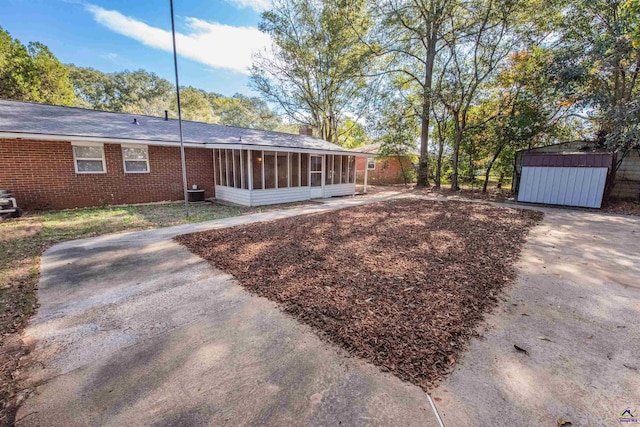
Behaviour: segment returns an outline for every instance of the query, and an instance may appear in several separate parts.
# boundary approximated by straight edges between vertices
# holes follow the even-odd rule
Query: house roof
[[[159,117],[101,111],[72,107],[55,106],[26,102],[0,100],[0,134],[24,134],[24,138],[38,136],[44,139],[48,136],[87,138],[94,140],[112,140],[145,143],[164,143],[168,145],[179,144],[179,129],[178,120]],[[267,148],[274,147],[319,151],[344,152],[353,152],[344,148],[315,137],[189,121],[183,120],[184,143],[195,144],[217,149],[220,145],[248,145]],[[134,117],[138,124],[134,124]]]
[[[377,155],[381,147],[381,143],[371,143],[373,144],[369,144],[362,146],[361,146],[355,149],[356,150],[362,153],[372,154]],[[409,150],[408,149],[408,154],[411,155],[418,155],[419,157],[419,152],[417,149],[413,148]]]

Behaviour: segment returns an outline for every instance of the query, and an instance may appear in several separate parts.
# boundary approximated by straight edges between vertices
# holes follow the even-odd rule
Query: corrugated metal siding
[[[347,183],[349,184],[344,184],[326,185],[324,189],[324,197],[330,197],[351,195],[355,194],[355,183]]]
[[[260,190],[251,190],[251,206],[258,206],[274,204],[285,203],[308,200],[311,198],[310,193],[310,187],[293,187],[289,188],[270,189]]]
[[[522,174],[517,201],[583,207],[600,208],[604,191],[608,168],[570,167],[538,167],[524,166],[522,170]]]
[[[216,185],[215,190],[215,195],[217,199],[245,206],[251,206],[250,192],[249,190],[239,189],[223,186]]]

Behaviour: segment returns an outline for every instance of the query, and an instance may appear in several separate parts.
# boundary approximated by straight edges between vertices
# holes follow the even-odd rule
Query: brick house
[[[366,177],[369,183],[376,185],[404,184],[406,182],[413,182],[413,178],[416,167],[416,162],[417,154],[413,153],[407,156],[379,156],[380,144],[370,144],[358,148],[358,151],[369,154],[376,157],[361,157],[356,160],[356,168],[358,172],[357,183],[363,183],[365,178],[365,168],[367,172]]]
[[[55,209],[184,200],[178,122],[167,117],[152,117],[13,101],[0,100],[0,188],[11,190],[21,206],[28,209]],[[351,151],[311,136],[308,127],[296,135],[187,121],[183,121],[185,155],[188,187],[195,185],[204,191],[206,197],[251,206],[355,194],[356,158],[366,158],[370,154]]]

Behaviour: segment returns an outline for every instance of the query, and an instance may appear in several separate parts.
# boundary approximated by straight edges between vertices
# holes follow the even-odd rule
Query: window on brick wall
[[[148,173],[150,169],[149,168],[148,147],[141,145],[122,145],[122,149],[124,168],[125,173]]]
[[[106,173],[106,167],[103,144],[94,143],[74,143],[72,147],[73,149],[73,154],[76,173],[83,174]]]
[[[375,170],[376,163],[374,158],[368,158],[367,161],[367,169],[370,170]]]

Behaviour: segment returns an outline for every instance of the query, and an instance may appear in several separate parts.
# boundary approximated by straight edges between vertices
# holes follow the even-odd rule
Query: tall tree
[[[389,59],[389,71],[403,75],[406,83],[410,83],[411,91],[419,95],[419,105],[416,110],[420,119],[420,157],[417,181],[417,186],[428,186],[428,166],[430,121],[433,98],[433,75],[436,58],[446,33],[451,29],[447,25],[448,19],[457,9],[458,0],[387,0],[380,3],[376,10],[381,18],[379,52]]]
[[[80,107],[119,112],[157,116],[163,116],[166,109],[171,117],[177,117],[177,105],[174,85],[165,79],[144,70],[104,73],[94,69],[67,65],[76,96],[76,105]],[[181,88],[183,115],[185,119],[234,126],[291,132],[295,130],[286,127],[281,118],[262,100],[237,94],[232,97],[227,97],[189,86]]]
[[[162,114],[163,110],[168,108],[174,97],[174,87],[169,81],[142,69],[134,71],[127,70],[120,72],[106,74],[91,68],[83,68],[70,65],[68,67],[79,106],[118,112],[139,112],[143,114]]]
[[[68,73],[66,69],[46,46],[37,42],[32,42],[26,47],[18,40],[11,37],[9,33],[0,28],[0,98],[38,102],[59,105],[72,105],[74,101],[74,96]]]
[[[371,25],[365,0],[276,0],[271,11],[263,13],[260,29],[271,36],[273,43],[271,50],[256,54],[251,71],[251,84],[268,101],[277,104],[290,118],[299,123],[309,124],[317,130],[321,138],[334,143],[340,143],[340,123],[349,114],[356,117],[361,116],[369,98],[366,93],[373,87],[367,84],[366,76],[374,65],[372,52],[360,42],[360,38],[368,33]]]
[[[204,122],[214,122],[214,118],[211,106],[208,101],[205,91],[190,86],[180,88],[182,115],[183,119],[188,120]],[[177,99],[173,97],[171,105],[171,111],[177,112]]]
[[[210,101],[215,114],[219,117],[219,123],[232,126],[237,126],[268,130],[274,130],[279,129],[282,124],[282,119],[273,111],[269,107],[267,103],[260,99],[255,97],[248,97],[241,94],[236,94],[232,97],[227,97],[217,96],[214,100]]]
[[[466,2],[452,18],[456,30],[449,33],[446,41],[444,82],[438,95],[440,101],[450,112],[454,127],[454,138],[452,150],[452,165],[451,188],[455,190],[459,189],[458,176],[458,168],[460,148],[464,135],[467,130],[469,114],[486,84],[495,74],[505,59],[517,45],[518,41],[514,34],[509,32],[518,16],[517,9],[523,6],[523,2],[514,2],[510,0],[471,0]]]
[[[566,93],[566,99],[579,103],[598,127],[598,142],[603,146],[617,153],[620,163],[631,148],[637,145],[640,138],[640,3],[636,0],[579,0],[567,3],[564,10],[565,20],[560,29],[561,37],[557,44],[554,63],[557,80]]]

